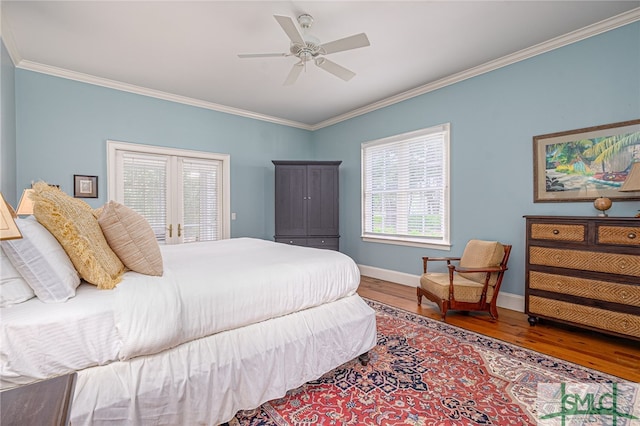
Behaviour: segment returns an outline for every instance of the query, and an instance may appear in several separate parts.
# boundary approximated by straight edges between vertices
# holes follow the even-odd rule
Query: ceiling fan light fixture
[[[298,16],[298,22],[301,28],[306,29],[307,29],[311,27],[313,23],[313,18],[311,15],[307,14],[302,14]]]

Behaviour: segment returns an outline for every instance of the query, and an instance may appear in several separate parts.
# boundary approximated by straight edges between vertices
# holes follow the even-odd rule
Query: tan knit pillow
[[[39,182],[33,185],[34,216],[60,243],[83,279],[101,289],[112,289],[121,279],[121,275],[124,270],[124,265],[109,246],[96,219],[93,215],[91,207],[85,202],[71,197],[56,187],[52,187],[43,182]]]
[[[107,241],[112,249],[118,256],[125,266],[133,271],[148,275],[159,276],[163,275],[163,260],[155,234],[145,218],[130,208],[114,201],[110,201],[101,210],[98,221]]]

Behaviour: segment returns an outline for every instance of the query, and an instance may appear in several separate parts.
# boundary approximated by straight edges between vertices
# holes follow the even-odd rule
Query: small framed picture
[[[79,198],[98,198],[98,176],[74,175],[74,197]]]

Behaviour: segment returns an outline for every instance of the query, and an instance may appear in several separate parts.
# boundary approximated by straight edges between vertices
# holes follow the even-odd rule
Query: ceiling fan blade
[[[240,58],[251,58],[270,57],[285,57],[289,55],[286,53],[257,53],[255,54],[238,54],[239,59]]]
[[[356,35],[355,35],[329,42],[321,45],[321,47],[324,51],[325,54],[335,53],[337,52],[359,48],[369,46],[370,43],[365,33],[361,33]]]
[[[319,58],[315,61],[317,66],[340,78],[345,81],[348,81],[355,76],[355,73],[325,58]]]
[[[292,18],[288,16],[278,15],[274,15],[274,17],[278,22],[291,41],[304,46],[305,42],[299,30],[295,24]]]
[[[293,65],[287,78],[283,84],[284,85],[293,85],[297,80],[297,79],[304,67],[304,62],[300,62]]]

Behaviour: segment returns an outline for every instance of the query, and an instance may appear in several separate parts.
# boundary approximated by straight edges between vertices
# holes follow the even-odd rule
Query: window
[[[200,241],[207,241],[229,238],[230,234],[229,175],[229,155],[139,145],[108,141],[108,186],[109,198],[128,206],[146,218],[160,243],[170,244]]]
[[[449,141],[450,127],[449,123],[421,130],[365,143],[361,146],[362,164],[362,236],[365,241],[370,241],[409,245],[430,246],[437,248],[449,248]]]

